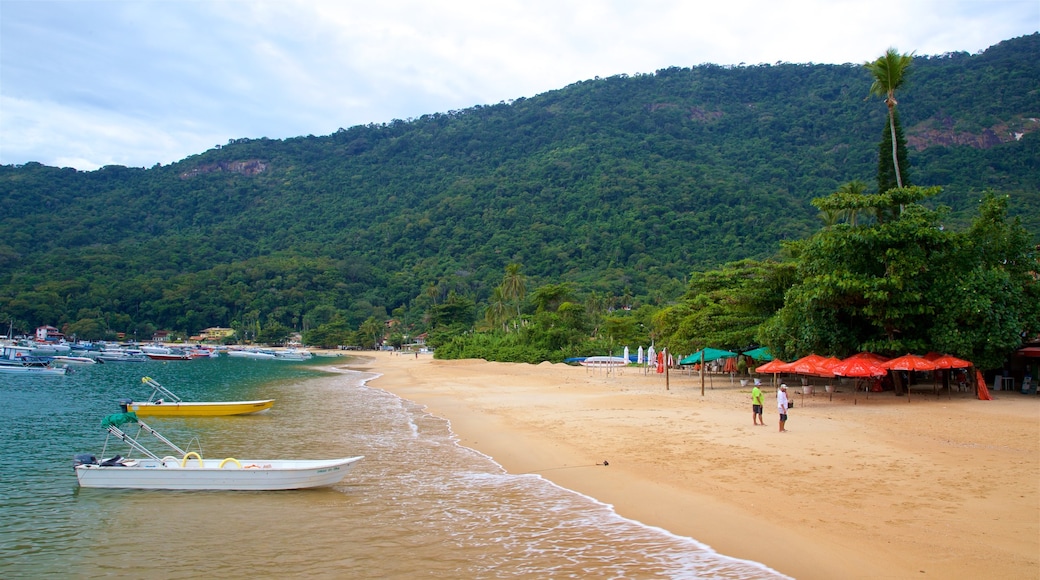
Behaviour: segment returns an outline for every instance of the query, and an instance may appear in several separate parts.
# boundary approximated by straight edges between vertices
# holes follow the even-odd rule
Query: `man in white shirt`
[[[779,432],[786,432],[785,425],[787,419],[788,405],[787,384],[781,384],[780,389],[777,394],[777,405],[779,416]]]

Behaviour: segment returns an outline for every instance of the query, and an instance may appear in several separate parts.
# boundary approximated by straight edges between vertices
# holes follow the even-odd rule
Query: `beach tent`
[[[730,358],[738,356],[737,353],[725,350],[710,348],[705,348],[680,360],[680,364],[697,364],[710,362],[722,358]],[[704,382],[705,370],[702,364],[700,370],[702,397],[704,394]]]
[[[774,359],[768,347],[761,347],[742,353],[746,356],[755,360],[766,361],[772,361]]]
[[[693,364],[703,362],[711,362],[723,358],[729,358],[739,356],[734,352],[712,348],[705,348],[682,359],[679,364]]]

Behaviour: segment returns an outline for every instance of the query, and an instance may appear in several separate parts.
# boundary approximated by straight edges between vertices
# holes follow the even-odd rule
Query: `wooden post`
[[[700,366],[701,390],[702,397],[705,393],[705,388],[704,375],[705,371],[704,360],[704,348],[701,349]]]
[[[666,379],[666,390],[670,390],[669,363],[669,358],[667,346],[664,350],[665,377]]]

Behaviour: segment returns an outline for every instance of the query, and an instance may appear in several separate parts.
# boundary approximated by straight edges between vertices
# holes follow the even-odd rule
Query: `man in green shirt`
[[[755,425],[765,425],[762,414],[763,410],[762,392],[760,389],[758,384],[755,384],[752,389],[753,417],[753,421]]]

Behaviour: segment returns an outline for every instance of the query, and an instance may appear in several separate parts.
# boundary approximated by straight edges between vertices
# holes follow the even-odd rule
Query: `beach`
[[[703,542],[724,555],[756,561],[795,578],[1037,578],[1040,574],[1040,397],[998,391],[993,401],[979,401],[964,393],[934,395],[930,385],[917,385],[909,398],[886,393],[853,393],[851,384],[837,385],[837,393],[806,396],[792,383],[788,433],[778,433],[774,389],[765,385],[765,426],[752,425],[750,389],[726,375],[714,375],[702,388],[701,378],[673,371],[667,376],[631,367],[615,372],[558,364],[491,363],[479,360],[439,361],[428,355],[365,352],[352,359],[349,368],[381,374],[369,384],[426,407],[430,413],[448,420],[460,443],[490,456],[512,474],[537,474],[557,484],[611,505],[621,516]]]

